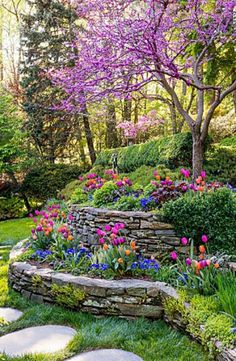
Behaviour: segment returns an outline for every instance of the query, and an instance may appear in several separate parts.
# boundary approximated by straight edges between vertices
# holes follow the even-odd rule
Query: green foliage
[[[73,180],[67,184],[66,185],[61,191],[60,194],[67,202],[71,197],[72,195],[81,185],[81,183],[80,181],[76,179],[77,180]]]
[[[104,184],[102,188],[96,190],[94,194],[94,204],[96,207],[100,207],[112,202],[115,196],[115,195],[118,191],[118,186],[111,181],[109,181]]]
[[[209,245],[211,250],[225,250],[229,252],[234,252],[236,248],[236,201],[232,191],[225,188],[217,190],[203,193],[187,194],[176,200],[168,202],[163,205],[163,212],[165,220],[173,224],[177,233],[181,236],[185,236],[197,240],[201,239],[201,234],[207,234],[210,241]]]
[[[85,299],[85,292],[77,288],[76,288],[70,284],[62,286],[56,285],[58,284],[53,284],[51,290],[51,292],[56,302],[60,305],[72,308],[74,308],[78,307],[81,302]]]
[[[118,167],[120,172],[131,172],[144,165],[153,167],[161,164],[165,164],[171,167],[177,167],[181,165],[191,165],[192,143],[191,133],[181,133],[171,137],[161,138],[144,143],[127,147],[114,149],[110,150],[106,150],[100,153],[95,164],[103,166],[105,168],[109,168],[111,165],[112,154],[116,152],[118,155]]]
[[[209,350],[213,350],[214,352],[215,342],[220,340],[222,349],[225,347],[229,348],[233,346],[236,341],[236,334],[232,332],[233,325],[233,321],[232,318],[224,314],[214,314],[209,317],[206,322],[204,326],[204,331],[201,338],[202,342],[202,343],[207,345]]]
[[[236,319],[236,278],[234,272],[230,271],[224,271],[219,273],[218,273],[216,278],[217,288],[218,289],[217,294],[219,300],[222,308],[224,312],[230,315],[235,319]]]
[[[24,205],[24,203],[19,197],[15,196],[8,198],[6,198],[0,197],[0,220],[4,220],[16,218],[20,218],[26,215],[27,210],[26,209]]]
[[[208,154],[206,163],[205,168],[212,180],[217,180],[225,183],[229,183],[234,186],[236,186],[236,166],[235,168],[236,160],[236,148],[227,146],[215,146],[212,151]]]
[[[236,147],[236,135],[234,136],[225,138],[220,141],[220,145],[228,147]]]
[[[40,200],[43,201],[47,200],[48,198],[55,197],[59,191],[63,189],[67,183],[76,178],[82,173],[82,169],[76,165],[72,165],[58,164],[51,165],[47,165],[32,169],[33,170],[29,171],[24,180],[22,185],[22,189],[27,195]]]
[[[140,203],[139,199],[135,198],[132,196],[122,196],[115,204],[115,208],[120,211],[132,211],[140,209]]]
[[[178,297],[170,297],[166,298],[163,300],[163,304],[164,310],[169,319],[174,319],[174,318],[178,312],[179,315],[180,313],[183,318],[184,323],[188,323],[185,321],[184,321],[187,317],[188,311],[185,305],[186,299],[187,299],[187,295],[186,291],[182,290],[180,290],[178,294]]]
[[[81,188],[76,188],[72,194],[70,198],[70,202],[76,204],[76,203],[78,204],[86,202],[88,198],[87,196]]]
[[[22,240],[28,237],[30,233],[30,231],[34,224],[31,218],[26,218],[22,219],[17,219],[5,221],[1,221],[0,224],[0,243],[6,244],[10,244],[14,245],[18,240]]]
[[[41,276],[39,275],[34,275],[32,278],[32,280],[33,288],[37,290],[37,288],[42,287],[43,285],[43,281]]]

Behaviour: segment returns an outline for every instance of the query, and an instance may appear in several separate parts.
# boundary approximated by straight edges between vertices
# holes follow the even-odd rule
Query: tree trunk
[[[94,147],[92,134],[89,121],[88,111],[86,106],[85,104],[83,111],[83,120],[85,133],[88,147],[89,151],[90,159],[91,159],[91,163],[94,164],[96,160],[96,155]]]
[[[106,142],[107,148],[116,148],[118,145],[118,138],[116,124],[116,110],[114,105],[112,101],[109,101],[108,108],[108,118],[106,124],[107,129],[106,130]]]
[[[193,171],[193,180],[196,180],[201,173],[203,169],[204,151],[204,142],[202,141],[200,131],[194,131],[192,132],[193,146],[192,165]]]
[[[23,200],[27,210],[29,213],[32,209],[32,208],[25,193],[21,191],[19,191],[20,196]],[[11,179],[16,191],[18,191],[20,187],[14,173],[10,171],[6,173],[8,174],[8,175],[10,179]]]

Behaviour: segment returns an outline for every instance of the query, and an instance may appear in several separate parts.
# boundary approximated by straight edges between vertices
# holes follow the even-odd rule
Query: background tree
[[[208,133],[210,123],[217,108],[227,96],[236,90],[236,81],[232,72],[235,67],[235,54],[233,54],[230,69],[227,67],[224,72],[222,68],[215,69],[215,79],[212,83],[208,76],[210,62],[214,68],[214,59],[223,59],[225,52],[234,39],[235,31],[233,16],[236,1],[226,0],[219,0],[208,2],[201,0],[182,1],[156,0],[141,1],[129,0],[118,1],[112,0],[99,1],[95,0],[83,1],[75,0],[78,16],[85,18],[88,30],[83,34],[79,33],[78,38],[79,57],[74,68],[66,68],[55,76],[69,95],[68,101],[71,105],[72,98],[80,102],[97,100],[102,97],[111,95],[128,97],[134,91],[138,91],[148,84],[157,83],[166,91],[178,112],[187,124],[192,134],[193,142],[193,172],[195,178],[199,175],[203,167],[204,147]],[[193,90],[194,99],[189,107],[186,102],[182,102],[177,91],[180,85]],[[210,93],[213,101],[208,102]],[[77,96],[83,93],[83,97]]]
[[[63,92],[52,84],[50,79],[46,75],[46,69],[51,66],[56,67],[65,62],[69,67],[73,62],[72,55],[74,49],[69,43],[73,42],[74,30],[76,26],[77,16],[73,9],[69,6],[63,5],[60,1],[54,0],[28,0],[27,2],[30,9],[23,18],[22,29],[22,46],[24,53],[22,69],[23,107],[27,115],[27,119],[25,127],[31,137],[40,156],[41,160],[53,163],[58,159],[62,160],[67,157],[70,152],[70,147],[74,147],[74,151],[79,150],[82,163],[86,162],[82,136],[82,125],[83,123],[90,154],[92,162],[94,162],[94,156],[93,141],[87,113],[85,108],[79,117],[76,115],[58,111],[53,108],[53,103],[63,98]]]

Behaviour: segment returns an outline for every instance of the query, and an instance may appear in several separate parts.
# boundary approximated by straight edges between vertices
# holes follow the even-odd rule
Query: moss
[[[4,326],[8,325],[8,323],[4,318],[0,317],[0,326]]]
[[[229,348],[236,343],[236,334],[232,332],[233,326],[233,319],[229,316],[225,314],[215,314],[210,316],[209,316],[204,326],[204,330],[202,334],[201,340],[203,344],[207,345],[209,350],[214,353],[215,349],[215,342],[220,341],[222,348],[225,347]]]
[[[188,311],[188,310],[185,305],[185,303],[187,299],[187,294],[185,290],[180,290],[179,293],[179,297],[177,298],[173,298],[171,297],[164,300],[163,304],[165,312],[167,315],[169,319],[173,320],[176,314],[181,314],[181,315],[183,318],[184,323],[186,323],[185,319],[187,319]]]
[[[43,281],[41,276],[39,275],[34,275],[32,278],[32,284],[34,289],[36,289],[43,286]]]
[[[51,290],[52,295],[55,299],[56,303],[62,306],[66,306],[72,308],[76,308],[85,298],[85,294],[86,293],[81,290],[74,287],[70,284],[62,286],[56,285],[58,284],[53,284]]]

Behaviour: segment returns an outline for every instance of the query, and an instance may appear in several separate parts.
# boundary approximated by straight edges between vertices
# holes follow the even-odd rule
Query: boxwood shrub
[[[174,201],[170,201],[163,205],[163,209],[162,210],[165,220],[173,224],[179,236],[183,236],[190,237],[196,240],[200,240],[202,234],[207,234],[209,238],[209,244],[210,250],[217,251],[225,250],[227,252],[232,253],[236,251],[236,195],[226,187],[218,190],[205,193],[186,194],[182,197]]]
[[[111,167],[112,163],[112,155],[117,152],[118,158],[118,162],[119,172],[123,173],[131,172],[144,165],[153,167],[162,164],[172,168],[177,167],[181,165],[190,166],[192,157],[192,138],[190,133],[181,133],[174,136],[155,139],[145,143],[126,147],[102,151],[98,156],[95,164],[107,168]]]
[[[33,169],[29,171],[24,180],[22,184],[22,189],[29,197],[36,198],[41,201],[45,201],[49,198],[56,197],[57,193],[64,188],[66,184],[75,179],[85,171],[83,169],[76,165],[54,164],[56,165],[47,165],[43,167],[38,167]]]

